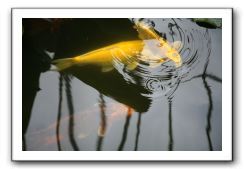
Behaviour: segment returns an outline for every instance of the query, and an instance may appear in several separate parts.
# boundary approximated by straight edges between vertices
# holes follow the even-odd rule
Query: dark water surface
[[[132,151],[136,150],[141,151],[195,151],[222,150],[222,79],[222,29],[207,29],[199,26],[188,19],[142,19],[152,25],[157,32],[169,42],[181,41],[182,45],[179,50],[183,63],[178,69],[171,61],[166,62],[154,69],[150,68],[146,63],[140,61],[137,68],[132,71],[127,70],[122,63],[115,59],[113,71],[104,73],[92,67],[75,68],[67,72],[60,73],[55,71],[49,71],[52,56],[55,59],[71,57],[82,54],[101,47],[118,42],[138,39],[137,31],[133,28],[133,19],[80,19],[62,20],[24,19],[23,52],[23,149],[33,151],[54,151],[63,150],[88,151],[99,150],[112,151],[117,150]]]

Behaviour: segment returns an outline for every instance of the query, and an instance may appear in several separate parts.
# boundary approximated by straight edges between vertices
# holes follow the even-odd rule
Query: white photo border
[[[162,8],[84,8],[55,9],[47,8],[13,8],[12,11],[12,67],[12,140],[12,160],[15,161],[232,161],[233,152],[233,148],[232,144],[233,140],[232,133],[232,81],[232,18],[233,8],[219,8],[215,9],[191,8],[166,9]],[[39,151],[22,151],[22,18],[222,18],[222,91],[222,151],[121,151]]]

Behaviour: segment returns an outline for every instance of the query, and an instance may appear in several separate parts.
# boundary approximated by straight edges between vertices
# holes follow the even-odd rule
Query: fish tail
[[[74,65],[74,63],[75,63],[73,58],[68,58],[64,59],[57,59],[53,61],[52,62],[53,65],[55,65],[56,69],[54,70],[58,71],[62,71]]]

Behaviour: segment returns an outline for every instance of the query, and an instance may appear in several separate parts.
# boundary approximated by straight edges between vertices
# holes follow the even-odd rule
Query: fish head
[[[182,45],[183,44],[179,41],[176,41],[172,43],[166,42],[166,40],[162,46],[160,46],[161,54],[165,56],[167,58],[174,62],[176,67],[180,67],[182,64],[182,59],[180,53],[178,52],[180,49]]]
[[[180,67],[182,65],[182,61],[181,56],[178,51],[173,48],[168,48],[166,51],[164,48],[163,52],[164,50],[164,55],[169,59],[174,62],[174,63],[176,67]]]
[[[175,64],[176,67],[180,67],[182,64],[182,60],[180,55],[177,50],[174,50],[173,48],[172,52],[168,52],[167,54],[168,56],[167,57],[171,59]]]
[[[172,46],[171,50],[168,51],[172,52],[168,54],[171,55],[172,60],[175,62],[176,67],[178,67],[182,65],[182,60],[181,56],[179,52],[181,47],[182,47],[182,42],[180,41],[176,41],[170,44],[171,48]]]
[[[142,54],[144,57],[142,59],[149,62],[150,67],[154,68],[155,67],[159,66],[163,63],[169,60],[173,61],[176,67],[182,66],[181,65],[182,62],[180,53],[177,51],[179,50],[181,46],[181,42],[179,41],[177,41],[171,44],[168,42],[162,39],[154,39],[152,40],[144,40],[146,45],[142,52]]]

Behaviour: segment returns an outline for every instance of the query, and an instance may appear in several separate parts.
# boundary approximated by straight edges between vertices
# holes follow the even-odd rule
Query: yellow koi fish
[[[110,45],[72,58],[54,60],[52,63],[56,66],[58,71],[62,71],[73,66],[77,66],[92,65],[101,67],[102,72],[108,72],[114,69],[113,62],[115,58],[125,65],[128,70],[132,70],[137,67],[138,63],[139,56],[142,56],[143,60],[149,61],[152,65],[150,66],[154,67],[164,62],[169,59],[176,63],[176,67],[181,66],[181,58],[179,54],[176,49],[179,48],[180,42],[176,42],[171,45],[169,44],[163,39],[150,27],[141,22],[137,22],[135,26],[139,34],[139,38],[143,40],[137,40],[121,42]],[[150,61],[155,61],[151,63]]]
[[[137,63],[135,59],[136,57],[135,56],[139,54],[139,52],[143,50],[144,45],[143,41],[139,40],[134,40],[136,41],[131,41],[121,42],[101,48],[87,53],[82,55],[71,58],[54,60],[52,63],[57,67],[58,71],[61,71],[68,68],[73,66],[77,66],[90,65],[99,66],[102,68],[102,72],[106,72],[110,71],[114,69],[113,65],[113,61],[115,57],[121,62],[126,65],[129,70],[133,70],[137,65]]]

